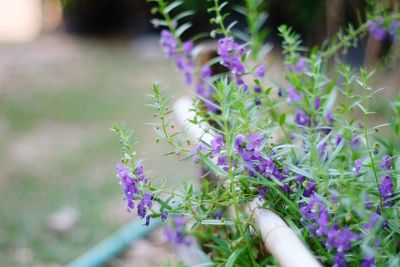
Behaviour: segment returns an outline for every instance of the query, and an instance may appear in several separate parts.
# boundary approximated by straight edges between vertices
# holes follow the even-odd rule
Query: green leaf
[[[178,27],[178,29],[176,31],[176,36],[179,37],[188,29],[192,26],[192,24],[188,22],[186,23],[185,23]]]
[[[242,247],[238,249],[233,252],[228,259],[225,265],[225,267],[230,267],[234,266],[234,264],[239,256],[243,253],[246,248],[247,247]]]
[[[171,11],[182,4],[183,4],[183,1],[175,1],[173,2],[167,6],[164,10],[165,13],[170,13],[170,11]]]
[[[226,220],[222,220],[211,219],[207,220],[203,220],[202,219],[201,224],[206,225],[232,225],[236,224],[232,221]]]
[[[284,125],[286,118],[286,113],[282,113],[280,116],[279,120],[279,124],[282,125]]]

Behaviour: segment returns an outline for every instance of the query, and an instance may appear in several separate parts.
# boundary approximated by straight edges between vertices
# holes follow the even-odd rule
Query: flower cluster
[[[309,199],[307,204],[303,204],[300,208],[300,210],[306,220],[305,223],[310,223],[309,226],[310,230],[318,237],[325,239],[324,245],[330,250],[335,249],[336,253],[334,260],[334,266],[341,267],[345,267],[346,265],[344,258],[345,253],[350,250],[352,242],[357,240],[359,237],[358,235],[350,231],[348,227],[340,228],[337,223],[331,223],[330,215],[327,208],[320,200],[317,194],[313,194]]]
[[[189,246],[193,243],[190,237],[186,235],[185,230],[186,223],[187,221],[185,217],[183,216],[178,216],[174,218],[174,222],[172,227],[165,227],[164,230],[164,234],[167,240],[171,243],[177,245],[184,245]]]
[[[375,40],[380,41],[384,40],[388,33],[390,37],[393,41],[397,39],[398,30],[400,25],[398,21],[396,20],[391,21],[389,25],[387,27],[385,24],[383,19],[381,18],[377,18],[376,20],[368,22],[368,29],[371,35]]]
[[[142,164],[139,164],[134,173],[131,173],[128,168],[121,163],[118,163],[116,167],[117,169],[120,184],[123,188],[124,192],[124,200],[127,201],[127,210],[130,211],[134,209],[135,205],[134,200],[139,200],[137,207],[137,213],[142,219],[146,217],[146,225],[149,225],[150,221],[150,217],[147,213],[148,209],[152,207],[153,195],[147,193],[143,193],[140,188],[141,188],[141,184],[147,184],[148,180],[144,175],[144,169]]]

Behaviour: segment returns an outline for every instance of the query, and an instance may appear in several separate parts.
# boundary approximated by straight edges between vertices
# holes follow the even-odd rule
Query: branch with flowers
[[[172,242],[190,247],[196,239],[214,266],[262,266],[275,264],[276,260],[263,247],[260,233],[247,206],[257,200],[257,208],[271,211],[282,219],[323,265],[344,266],[398,266],[400,262],[400,229],[399,158],[400,148],[398,144],[400,111],[399,98],[391,104],[392,112],[390,122],[375,126],[370,126],[370,117],[374,116],[370,102],[382,91],[373,89],[369,83],[374,71],[350,67],[337,59],[331,67],[330,58],[344,50],[356,45],[362,36],[369,35],[378,40],[386,39],[397,45],[400,14],[383,8],[380,3],[370,7],[367,21],[340,33],[328,46],[309,50],[302,46],[300,36],[286,25],[278,28],[282,41],[284,69],[278,74],[279,78],[268,76],[269,62],[264,62],[265,31],[263,27],[264,19],[261,0],[247,0],[239,12],[247,14],[248,32],[242,34],[235,30],[236,23],[226,25],[228,2],[210,1],[211,24],[216,26],[209,36],[216,39],[217,58],[212,59],[205,65],[197,66],[193,51],[196,45],[193,41],[182,40],[181,36],[192,25],[181,22],[193,13],[189,11],[176,12],[183,1],[150,0],[155,4],[153,12],[161,16],[152,22],[161,28],[160,46],[168,58],[175,60],[178,71],[182,72],[188,86],[194,87],[195,95],[191,112],[195,115],[189,122],[202,130],[205,134],[197,136],[194,143],[183,129],[176,129],[171,123],[173,112],[166,97],[158,84],[153,87],[154,106],[159,122],[153,125],[160,141],[165,141],[173,150],[170,155],[194,159],[202,167],[203,173],[197,185],[186,182],[176,190],[167,190],[166,186],[155,186],[147,176],[142,163],[137,157],[127,131],[118,126],[113,127],[121,141],[123,157],[117,168],[128,211],[136,210],[147,226],[154,217],[172,224],[166,228],[166,236]],[[213,73],[213,67],[223,65],[226,73]],[[392,139],[386,140],[378,133],[382,127],[382,132],[389,132]]]

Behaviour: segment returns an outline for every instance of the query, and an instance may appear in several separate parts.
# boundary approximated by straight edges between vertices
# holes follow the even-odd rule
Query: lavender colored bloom
[[[360,139],[359,139],[357,134],[353,133],[352,136],[352,149],[354,150],[358,150],[361,144]]]
[[[259,99],[255,99],[255,104],[258,105],[256,106],[261,105],[261,100]]]
[[[317,184],[313,181],[307,181],[305,185],[305,188],[303,194],[305,197],[309,197],[314,194],[316,190],[316,186]]]
[[[226,156],[222,156],[218,157],[217,161],[217,165],[222,166],[228,166],[228,160]]]
[[[193,156],[193,160],[197,163],[201,160],[200,159],[198,155],[200,153],[204,154],[207,153],[207,148],[201,143],[198,144],[194,147],[193,147],[191,152]]]
[[[260,171],[262,171],[263,172],[265,176],[270,176],[273,172],[275,168],[275,164],[273,160],[269,158],[265,159],[262,159],[260,164],[259,167]]]
[[[207,66],[203,66],[202,68],[199,77],[200,75],[200,78],[204,80],[210,77],[211,77],[212,73],[212,71],[210,67],[206,65]]]
[[[328,234],[327,237],[327,244],[328,248],[335,248],[340,252],[348,251],[350,248],[352,240],[353,241],[357,240],[358,236],[354,233],[350,231],[348,227],[344,227],[344,228],[336,230],[335,229],[331,229]]]
[[[334,117],[333,113],[329,112],[328,112],[326,116],[326,118],[329,123],[333,123],[334,121]]]
[[[397,20],[393,20],[390,25],[389,29],[389,33],[393,41],[395,41],[397,37],[399,25],[399,22]]]
[[[260,200],[265,199],[265,196],[267,192],[267,188],[264,186],[259,186],[258,188],[258,192]]]
[[[247,91],[248,90],[248,86],[244,81],[241,76],[237,75],[239,76],[236,76],[236,81],[238,86],[243,88],[244,91]]]
[[[194,66],[193,61],[184,56],[178,56],[176,59],[176,64],[179,71],[183,72],[184,76],[185,76],[186,82],[189,85],[191,85],[193,80],[192,75],[192,74],[194,70]]]
[[[323,158],[326,154],[326,150],[327,144],[328,143],[324,142],[318,146],[317,149],[318,154],[320,158]]]
[[[283,95],[283,91],[281,87],[279,87],[278,90],[278,97],[282,97]]]
[[[306,57],[300,57],[296,63],[295,67],[295,71],[298,72],[303,72],[307,70],[307,65],[306,67],[307,59]]]
[[[168,215],[168,211],[166,210],[164,210],[161,215],[161,220],[164,221],[167,219]]]
[[[237,147],[241,147],[241,146],[244,142],[244,137],[240,135],[238,135],[235,140],[235,143]]]
[[[391,198],[393,195],[393,183],[391,177],[387,176],[383,176],[380,178],[379,185],[379,189],[378,191],[380,195],[381,195],[384,202],[384,206],[388,207],[393,205],[394,204],[387,201],[387,200]]]
[[[263,142],[263,136],[261,135],[255,134],[251,134],[247,136],[248,142],[246,146],[246,149],[249,150],[253,150],[261,146]]]
[[[335,139],[335,143],[337,147],[342,141],[343,137],[339,134],[337,134],[334,139]]]
[[[320,107],[321,103],[321,98],[316,98],[315,100],[314,107],[317,111]]]
[[[161,32],[160,43],[161,49],[166,52],[167,56],[169,57],[173,57],[176,55],[177,41],[170,31],[166,30],[162,30]]]
[[[145,218],[145,217],[147,213],[147,208],[151,208],[152,207],[152,203],[153,197],[151,194],[145,193],[143,196],[143,197],[139,203],[137,209],[137,213],[142,219]]]
[[[258,78],[262,79],[265,75],[265,68],[266,68],[265,64],[260,64],[256,69],[254,73],[254,75]]]
[[[150,224],[150,217],[148,214],[145,219],[145,226],[149,226]]]
[[[215,138],[211,141],[211,147],[213,151],[214,154],[216,154],[220,153],[222,145],[223,145],[223,136],[219,134],[217,134],[213,137]]]
[[[191,240],[186,236],[185,231],[185,226],[186,220],[183,216],[179,216],[174,218],[174,226],[173,228],[169,227],[164,228],[164,233],[168,241],[176,245],[185,245],[189,246],[191,244]]]
[[[116,167],[117,167],[118,174],[120,181],[120,183],[124,190],[124,198],[127,202],[127,210],[130,211],[134,208],[134,204],[133,200],[135,195],[139,193],[139,189],[137,187],[137,180],[130,176],[129,169],[119,162]]]
[[[185,56],[190,56],[192,52],[194,47],[193,42],[189,41],[187,41],[183,43],[183,49]]]
[[[336,253],[336,254],[334,258],[334,263],[333,267],[345,267],[347,266],[345,262],[344,255],[344,253],[343,252],[340,252]]]
[[[316,207],[320,207],[323,209],[325,208],[323,204],[321,203],[316,195],[317,194],[312,194],[310,200],[305,206],[305,204],[301,204],[300,206],[300,210],[303,215],[307,220],[312,221],[318,218],[318,215]]]
[[[383,21],[379,19],[375,21],[369,21],[368,24],[368,30],[374,39],[378,41],[382,41],[385,37],[386,33],[384,28],[383,27]]]
[[[295,102],[296,103],[301,101],[303,97],[293,86],[289,86],[291,87],[288,87],[287,91],[288,97],[291,102]]]
[[[381,161],[380,167],[383,169],[391,169],[392,162],[391,161],[391,157],[388,155],[384,155],[382,158],[382,163]]]
[[[261,88],[260,86],[255,86],[254,88],[254,92],[259,93],[260,93],[262,89]]]
[[[241,60],[241,56],[243,56],[245,51],[244,50],[238,43],[236,43],[232,37],[227,37],[223,38],[218,41],[217,54],[220,56],[221,60],[221,64],[226,67],[234,74],[242,75],[245,71],[245,68]]]
[[[356,176],[360,175],[360,171],[362,166],[362,161],[361,159],[357,159],[357,161],[356,159],[354,163],[354,167],[353,169],[354,173]]]
[[[380,219],[381,218],[380,215],[374,212],[373,212],[370,217],[370,219],[368,223],[364,224],[364,229],[367,231],[371,230],[375,227],[377,223]]]
[[[311,125],[311,121],[310,116],[300,109],[297,109],[296,112],[295,121],[298,125],[307,126],[309,127]]]
[[[366,256],[361,265],[361,267],[373,267],[377,266],[375,264],[375,257],[371,256]]]

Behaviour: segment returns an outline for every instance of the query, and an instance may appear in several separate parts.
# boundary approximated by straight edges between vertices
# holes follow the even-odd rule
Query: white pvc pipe
[[[177,121],[182,128],[186,129],[188,134],[190,138],[196,142],[200,140],[208,144],[210,144],[213,137],[210,133],[205,133],[201,127],[207,127],[207,125],[201,124],[202,125],[193,124],[188,121],[192,120],[195,116],[195,113],[189,110],[194,109],[191,98],[187,97],[181,97],[174,103],[174,115]]]
[[[260,208],[260,201],[254,199],[248,206],[246,211],[254,220],[255,224],[260,232],[266,250],[273,255],[282,267],[320,267],[321,265],[296,235],[292,229],[277,215],[271,211],[266,209]],[[190,137],[196,142],[200,139],[207,143],[210,143],[212,139],[212,135],[203,131],[204,125],[200,126],[191,124],[189,120],[193,119],[195,113],[188,111],[193,108],[191,99],[187,97],[182,97],[177,100],[174,106],[174,114],[180,127],[187,129]]]
[[[253,217],[255,224],[260,232],[266,250],[273,255],[281,267],[320,267],[321,265],[314,257],[311,253],[300,240],[291,228],[277,215],[271,211],[263,208],[259,208],[259,200],[254,200],[249,204],[248,209],[249,215]]]

